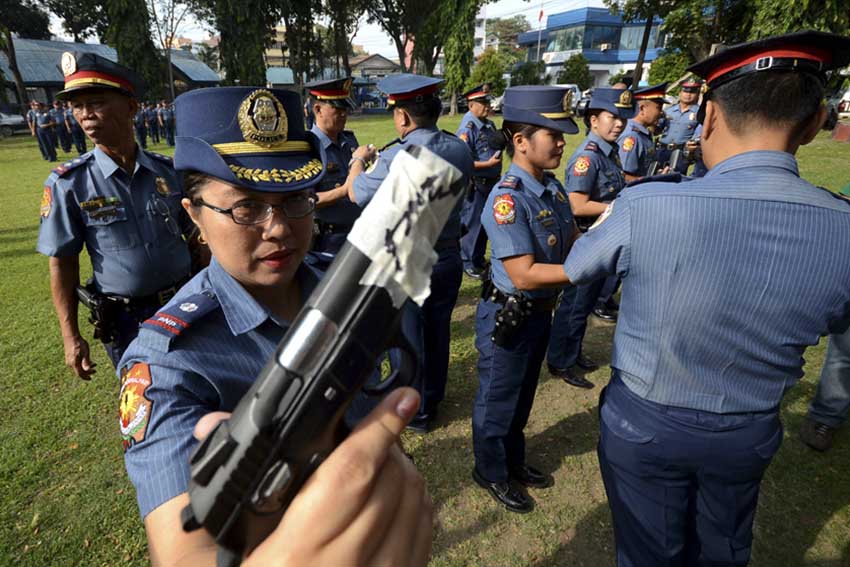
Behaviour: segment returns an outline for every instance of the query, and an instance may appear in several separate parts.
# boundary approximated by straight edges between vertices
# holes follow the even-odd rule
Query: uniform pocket
[[[118,250],[134,247],[137,243],[132,226],[127,221],[127,213],[124,206],[109,206],[85,212],[86,224],[93,233],[94,238],[97,248],[105,250]]]
[[[612,403],[608,402],[602,405],[600,412],[601,421],[605,424],[609,431],[619,438],[630,443],[641,444],[645,444],[651,442],[655,436],[652,432],[646,431],[637,426],[623,415],[616,407],[612,407]]]
[[[780,423],[773,434],[769,436],[767,440],[754,446],[754,450],[757,455],[762,458],[768,460],[772,459],[778,450],[782,442],[784,429]]]

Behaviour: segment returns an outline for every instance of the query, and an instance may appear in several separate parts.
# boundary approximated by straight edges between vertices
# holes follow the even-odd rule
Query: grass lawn
[[[40,159],[35,141],[26,135],[0,141],[0,257],[3,263],[0,279],[0,385],[0,565],[146,565],[146,543],[132,488],[125,475],[117,423],[118,382],[101,345],[92,345],[99,370],[92,382],[79,381],[63,365],[62,345],[49,293],[47,260],[35,252],[42,185],[52,166]],[[598,392],[609,374],[606,366],[589,376],[599,386],[591,391],[574,389],[543,373],[527,432],[530,461],[555,474],[556,486],[545,491],[531,490],[538,508],[524,517],[501,510],[470,478],[472,463],[470,415],[476,382],[473,320],[478,284],[465,278],[453,320],[449,386],[437,429],[426,437],[407,436],[406,444],[426,478],[439,511],[440,526],[435,537],[433,566],[605,566],[614,564],[611,523],[596,458]],[[764,481],[756,523],[756,539],[752,565],[759,567],[790,566],[850,566],[850,428],[839,433],[834,450],[824,456],[807,449],[796,437],[824,357],[824,342],[807,353],[806,377],[791,391],[782,407],[787,436]],[[832,143],[824,133],[799,153],[802,176],[835,191],[850,182],[850,144]],[[382,145],[395,137],[387,116],[350,120],[360,142]],[[609,362],[613,326],[591,318],[586,344],[587,353],[600,362]],[[444,118],[440,126],[454,132],[460,119]],[[579,136],[568,137],[567,156],[581,140]]]

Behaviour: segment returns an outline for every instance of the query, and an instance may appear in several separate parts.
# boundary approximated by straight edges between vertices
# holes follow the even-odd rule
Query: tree
[[[653,85],[665,82],[674,82],[685,76],[687,67],[693,63],[686,52],[675,50],[665,50],[653,61],[649,75],[649,84]]]
[[[322,52],[322,31],[315,25],[314,16],[320,9],[319,0],[291,0],[287,5],[283,13],[283,17],[286,28],[286,41],[290,54],[290,66],[293,71],[297,84],[301,84],[305,76],[308,80],[319,73],[324,67]]]
[[[164,59],[153,43],[145,0],[108,0],[106,3],[107,19],[110,23],[106,33],[107,42],[116,49],[119,63],[135,71],[145,81],[149,98],[159,98],[163,95],[166,71]]]
[[[172,101],[175,97],[173,71],[171,57],[171,51],[174,46],[174,41],[181,32],[184,20],[189,10],[189,5],[177,0],[146,0],[147,6],[159,44],[166,54],[168,73],[168,86]]]
[[[406,64],[406,50],[409,36],[415,36],[415,33],[411,33],[415,27],[415,22],[421,18],[421,14],[415,5],[416,0],[375,0],[368,4],[367,12],[369,21],[378,24],[391,38],[396,48],[399,58],[399,62],[402,72],[408,72],[409,70]]]
[[[632,75],[628,70],[622,69],[609,77],[609,85],[614,85],[618,83],[622,83],[631,84],[632,80]]]
[[[220,65],[225,74],[224,85],[266,85],[264,54],[266,47],[271,43],[274,27],[280,19],[281,13],[289,5],[276,0],[191,0],[193,10],[199,18],[211,24],[220,33],[219,54]]]
[[[455,0],[420,0],[420,13],[426,15],[419,20],[415,26],[411,25],[410,30],[414,37],[413,58],[417,65],[416,71],[425,75],[431,75],[442,52],[449,35],[453,28],[445,23],[454,19],[454,11],[457,7]],[[418,63],[422,64],[420,69]]]
[[[522,85],[538,85],[543,84],[543,75],[545,72],[545,63],[541,61],[530,61],[517,65],[512,73],[511,82],[511,86]]]
[[[330,18],[330,27],[332,35],[337,71],[339,75],[341,63],[345,76],[351,76],[351,69],[349,57],[352,51],[351,41],[357,30],[359,21],[366,8],[368,2],[364,0],[325,0],[325,10]]]
[[[457,97],[466,82],[473,61],[475,20],[476,15],[482,3],[482,0],[455,0],[454,18],[451,22],[451,30],[445,45],[445,69],[446,89],[451,95],[451,115],[455,115],[457,111]]]
[[[805,29],[811,29],[836,33],[844,35],[850,34],[850,3],[846,0],[822,0],[816,3],[809,0],[755,0],[756,10],[750,34],[750,39],[755,39]]]
[[[0,0],[0,48],[6,56],[15,83],[20,107],[24,110],[27,100],[26,89],[17,62],[13,38],[13,34],[23,37],[35,39],[50,39],[48,14],[30,0]]]
[[[671,7],[664,18],[663,30],[668,34],[667,47],[687,53],[692,60],[699,61],[709,55],[713,44],[718,43],[729,45],[743,42],[748,39],[752,25],[757,0],[673,0]]]
[[[213,70],[219,70],[219,63],[218,48],[205,43],[201,45],[197,54],[199,60],[201,61]]]
[[[604,0],[605,4],[609,7],[612,13],[622,13],[623,20],[627,22],[644,21],[644,29],[638,56],[632,78],[632,84],[636,85],[640,84],[647,49],[655,17],[666,15],[677,1],[688,1],[686,0]],[[725,0],[717,0],[722,3]]]
[[[500,96],[505,91],[506,83],[503,77],[509,67],[508,56],[490,47],[485,50],[473,68],[472,73],[466,83],[465,91],[475,86],[486,83],[490,85],[490,92],[492,96]]]
[[[518,46],[517,42],[519,34],[529,31],[531,27],[527,19],[522,15],[518,15],[510,18],[502,18],[488,19],[486,23],[487,34],[493,34],[498,40],[498,48],[499,52],[507,56],[510,65],[520,62],[525,56],[526,50]]]
[[[65,32],[72,36],[75,42],[81,42],[85,39],[95,34],[98,38],[104,38],[108,25],[105,8],[103,0],[75,0],[71,2],[64,0],[43,0],[47,9],[63,21],[63,28]]]
[[[580,53],[576,53],[569,58],[564,64],[562,69],[557,76],[557,82],[563,84],[576,84],[582,92],[593,85],[593,77],[589,68],[589,61]]]

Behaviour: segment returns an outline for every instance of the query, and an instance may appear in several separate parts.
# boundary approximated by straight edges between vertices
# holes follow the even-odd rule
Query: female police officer
[[[513,87],[506,91],[503,109],[504,122],[502,131],[507,141],[507,151],[513,162],[506,174],[490,193],[481,220],[491,244],[491,280],[484,284],[476,318],[476,347],[479,352],[479,385],[473,413],[474,480],[509,510],[522,513],[532,510],[532,500],[512,486],[511,481],[533,487],[546,487],[552,482],[550,477],[525,463],[524,429],[531,409],[550,329],[552,310],[560,287],[567,282],[561,266],[577,233],[568,201],[561,185],[548,170],[558,168],[563,152],[563,133],[574,134],[579,130],[571,117],[570,90],[553,87]]]
[[[622,189],[625,184],[616,141],[624,129],[626,121],[634,115],[634,108],[631,90],[601,88],[594,91],[584,120],[591,132],[570,159],[566,168],[565,181],[572,210],[580,227],[585,230],[593,223]],[[596,368],[595,364],[581,353],[581,346],[587,323],[587,318],[593,310],[607,280],[603,279],[591,283],[566,288],[555,314],[547,356],[549,372],[574,386],[592,389],[593,384],[574,371],[574,365],[589,371]],[[612,291],[616,284],[616,278],[610,285]]]
[[[249,88],[198,89],[177,98],[177,144],[174,166],[185,173],[184,206],[213,253],[210,265],[179,291],[172,301],[145,323],[121,361],[120,425],[128,473],[135,486],[154,564],[211,562],[216,549],[210,536],[201,530],[186,534],[180,527],[180,512],[188,500],[189,455],[194,445],[193,429],[204,414],[233,409],[271,354],[316,282],[316,273],[304,261],[311,243],[315,197],[311,190],[322,177],[324,155],[316,136],[303,130],[298,96],[291,92]],[[259,565],[294,557],[309,564],[337,564],[341,561],[397,564],[424,563],[430,545],[431,523],[430,503],[419,475],[393,442],[420,403],[415,392],[408,390],[392,394],[307,485],[274,534],[252,554]],[[376,516],[361,513],[368,509],[383,511]]]

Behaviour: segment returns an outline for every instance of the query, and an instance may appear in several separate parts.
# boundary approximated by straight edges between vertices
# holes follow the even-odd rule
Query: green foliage
[[[622,69],[616,73],[610,76],[609,81],[609,85],[613,85],[622,82],[626,82],[628,85],[628,80],[631,80],[632,72]]]
[[[544,83],[543,76],[546,70],[545,62],[539,61],[530,61],[518,65],[511,74],[511,86],[524,85],[539,85]]]
[[[48,39],[52,36],[49,31],[49,16],[38,3],[31,0],[0,0],[0,35],[5,35],[6,30],[22,38],[35,39]],[[9,50],[5,40],[0,40],[0,46],[4,51]]]
[[[445,0],[455,2],[456,8],[456,17],[451,23],[451,30],[445,45],[445,67],[444,74],[446,81],[445,87],[447,92],[452,94],[452,112],[456,111],[456,95],[461,92],[468,77],[473,62],[475,17],[482,3],[482,0]]]
[[[94,35],[100,38],[104,36],[108,28],[107,13],[104,7],[104,0],[75,0],[71,2],[64,0],[45,0],[45,6],[55,15],[63,21],[63,28],[65,32],[72,36],[75,42],[81,42],[85,39]]]
[[[652,85],[658,84],[666,81],[673,82],[679,79],[686,74],[686,69],[692,62],[687,53],[673,50],[664,50],[652,63],[649,74],[649,84]]]
[[[406,57],[405,49],[406,43],[406,38],[411,36],[415,37],[415,31],[422,20],[422,12],[418,11],[417,0],[375,0],[367,4],[367,13],[369,22],[378,24],[392,39],[397,51],[402,72],[408,71],[405,61]]]
[[[498,50],[505,57],[509,67],[522,61],[525,57],[526,50],[517,46],[517,39],[520,34],[530,30],[530,24],[524,15],[518,15],[508,18],[502,18],[488,19],[486,23],[486,30],[488,35],[493,34],[499,39]]]
[[[111,22],[106,32],[107,43],[116,49],[119,63],[133,70],[143,78],[147,87],[145,98],[158,99],[163,97],[168,74],[166,60],[153,43],[148,12],[145,0],[106,0],[107,21]]]
[[[503,77],[509,67],[508,56],[492,48],[487,48],[479,58],[476,64],[473,68],[472,72],[464,87],[464,91],[480,84],[489,83],[492,96],[500,96],[505,91],[506,83]]]
[[[438,59],[453,28],[445,23],[452,20],[457,2],[453,0],[419,0],[419,13],[424,15],[416,23],[416,28],[412,30],[415,34],[415,40],[413,50],[413,58],[422,65],[417,67],[417,72],[426,75],[432,75]]]
[[[352,53],[351,38],[357,26],[358,20],[365,10],[367,4],[367,0],[325,0],[325,10],[330,19],[330,27],[332,40],[333,52],[336,61],[340,62],[346,75],[351,73],[349,58]]]
[[[750,34],[750,39],[755,39],[807,29],[832,32],[844,35],[850,34],[850,2],[846,0],[822,0],[817,2],[810,0],[755,0],[756,12]]]
[[[562,69],[558,72],[557,79],[557,83],[562,84],[575,84],[583,91],[589,88],[593,83],[593,77],[590,71],[588,60],[580,53],[576,53],[569,58],[564,64]]]
[[[198,59],[204,63],[210,68],[214,70],[219,70],[219,61],[218,50],[217,48],[207,44],[202,44],[197,54]]]
[[[692,60],[697,61],[709,56],[712,44],[719,43],[730,45],[746,41],[752,28],[753,17],[757,0],[671,0],[672,9],[664,15],[663,29],[668,35],[668,47],[686,52]]]

